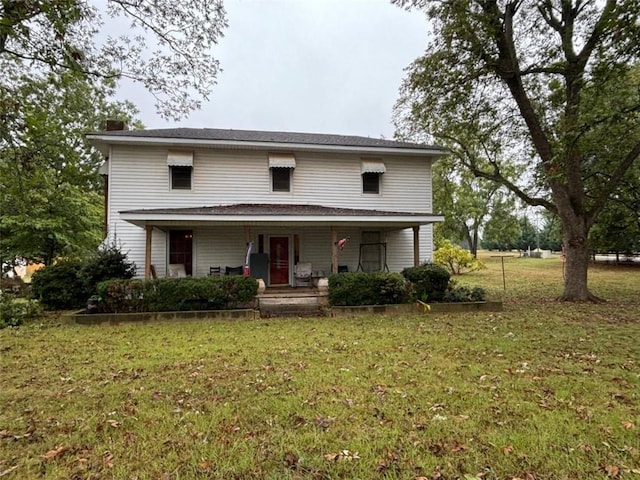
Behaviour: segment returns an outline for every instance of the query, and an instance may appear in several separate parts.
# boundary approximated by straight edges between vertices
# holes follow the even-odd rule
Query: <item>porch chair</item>
[[[312,279],[312,264],[309,262],[300,262],[295,265],[294,272],[294,288],[300,285],[304,286],[305,285],[310,286]]]
[[[227,266],[225,268],[225,275],[243,275],[243,266],[241,265],[237,267],[233,267]]]
[[[209,276],[221,276],[221,267],[219,266],[210,266],[209,271]]]
[[[169,264],[168,272],[168,276],[171,277],[186,277],[186,272],[185,265],[183,264]]]

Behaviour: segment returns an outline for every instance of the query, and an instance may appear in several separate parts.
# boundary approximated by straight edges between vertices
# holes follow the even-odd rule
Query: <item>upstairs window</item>
[[[292,169],[288,168],[271,168],[272,190],[274,192],[291,192],[291,175]]]
[[[381,174],[377,173],[366,172],[362,174],[362,189],[363,193],[368,194],[380,194],[380,178]]]
[[[269,153],[269,165],[271,176],[271,188],[273,192],[291,192],[291,184],[292,174],[296,166],[294,154],[273,154]]]
[[[191,190],[192,186],[193,160],[193,152],[187,151],[169,151],[167,157],[167,162],[170,172],[170,188],[173,190]]]
[[[170,166],[171,180],[171,189],[178,190],[191,190],[192,167],[184,166]]]
[[[382,174],[386,173],[386,168],[384,164],[381,160],[367,160],[362,162],[361,168],[362,182],[362,190],[363,194],[379,194],[381,190],[381,182]]]

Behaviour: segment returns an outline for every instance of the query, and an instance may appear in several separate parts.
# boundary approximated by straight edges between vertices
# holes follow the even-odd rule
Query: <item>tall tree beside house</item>
[[[441,134],[463,146],[472,142],[500,146],[512,154],[503,159],[466,158],[465,166],[477,176],[500,182],[528,205],[544,207],[560,219],[566,256],[566,273],[562,299],[571,301],[600,300],[589,292],[587,280],[589,231],[640,154],[639,116],[640,100],[634,66],[640,56],[640,3],[635,0],[544,0],[537,2],[518,0],[464,0],[453,2],[425,0],[394,0],[398,5],[424,8],[432,22],[433,36],[425,54],[410,65],[398,106],[404,137],[415,137],[428,130],[437,137]],[[504,171],[515,161],[529,172],[514,183]]]
[[[203,98],[207,98],[219,71],[219,65],[210,52],[222,36],[227,25],[226,14],[221,0],[206,1],[186,0],[176,2],[168,0],[143,1],[109,0],[105,2],[72,0],[40,1],[4,0],[0,6],[0,70],[5,71],[11,65],[18,65],[24,72],[56,70],[67,70],[94,78],[116,79],[125,78],[141,83],[155,98],[157,110],[164,117],[178,119],[199,107]]]
[[[112,92],[112,84],[92,84],[69,72],[58,75],[54,74],[14,77],[10,85],[0,88],[0,114],[2,121],[0,145],[0,256],[3,264],[10,264],[14,259],[19,258],[50,264],[57,256],[78,254],[95,249],[102,239],[103,219],[102,181],[97,171],[103,158],[84,141],[84,133],[102,128],[107,118],[121,117],[130,120],[136,109],[129,103],[110,103],[107,99]]]
[[[476,258],[479,242],[479,233],[494,211],[499,212],[510,200],[510,192],[498,183],[482,178],[475,177],[472,173],[462,167],[463,163],[458,160],[458,156],[469,154],[451,145],[451,155],[436,162],[433,168],[433,193],[434,211],[441,212],[445,217],[445,222],[436,226],[437,236],[445,238],[454,242],[466,242],[472,255]]]
[[[495,209],[492,216],[486,223],[483,234],[482,244],[484,248],[493,249],[504,251],[517,248],[518,240],[522,234],[522,231],[519,219],[514,213],[515,207],[514,201],[510,204],[504,205],[499,208]]]

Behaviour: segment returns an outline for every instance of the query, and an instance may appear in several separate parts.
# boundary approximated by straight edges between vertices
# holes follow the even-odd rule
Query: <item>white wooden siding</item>
[[[372,209],[405,212],[432,212],[431,160],[427,158],[406,158],[399,156],[381,156],[386,168],[381,181],[381,193],[377,195],[363,194],[361,182],[361,155],[297,153],[291,192],[271,192],[267,151],[251,151],[194,149],[192,190],[171,190],[167,160],[168,149],[156,147],[115,146],[111,149],[109,163],[109,241],[116,241],[137,265],[139,276],[144,273],[145,247],[145,230],[120,220],[119,211],[139,209],[194,207],[239,203],[313,204],[334,207]],[[209,266],[241,264],[244,260],[244,232],[242,228],[195,228],[194,233],[194,275],[207,275]],[[301,261],[311,261],[317,270],[329,271],[331,262],[331,235],[328,227],[252,230],[253,241],[257,242],[257,233],[268,235],[275,232],[301,235]],[[387,263],[393,272],[413,264],[413,235],[411,229],[386,233],[388,248]],[[351,240],[340,255],[339,263],[348,265],[353,271],[358,265],[359,228],[345,229],[339,232],[339,238],[350,235]],[[167,234],[154,229],[152,260],[160,276],[166,274]],[[431,227],[424,225],[421,229],[420,260],[431,258]]]
[[[394,210],[404,212],[431,212],[430,161],[425,158],[382,157],[388,171],[382,175],[380,195],[363,194],[360,173],[361,157],[356,155],[326,155],[297,154],[293,178],[292,192],[271,192],[267,152],[247,152],[204,150],[195,150],[192,190],[171,190],[169,180],[169,169],[166,164],[167,148],[118,147],[112,150],[110,180],[111,212],[129,209],[183,207],[240,203],[308,203],[336,207]]]

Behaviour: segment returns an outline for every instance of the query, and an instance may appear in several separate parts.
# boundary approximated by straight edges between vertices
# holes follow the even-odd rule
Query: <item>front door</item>
[[[186,275],[192,275],[192,268],[193,256],[192,252],[193,240],[193,230],[170,230],[169,255],[169,264],[184,264]]]
[[[269,265],[270,285],[289,285],[289,237],[285,236],[272,236],[269,240]]]

